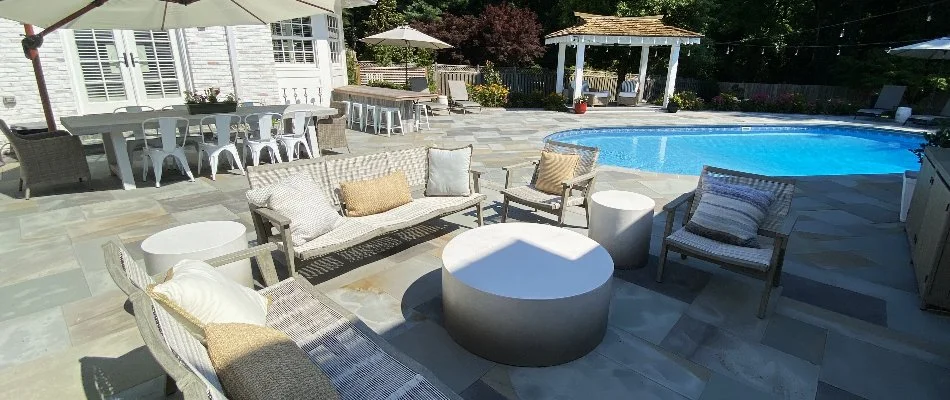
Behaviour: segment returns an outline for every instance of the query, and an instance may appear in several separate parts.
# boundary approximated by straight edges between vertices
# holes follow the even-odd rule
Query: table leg
[[[126,141],[122,132],[111,132],[103,134],[103,143],[109,143],[106,147],[107,157],[110,161],[110,170],[120,178],[124,190],[131,190],[136,188],[132,168],[132,164],[126,149]]]
[[[109,137],[109,134],[105,133],[106,134],[102,134],[102,140],[107,162],[109,166],[110,175],[117,176],[113,169],[116,164],[115,157],[115,151],[112,142]]]

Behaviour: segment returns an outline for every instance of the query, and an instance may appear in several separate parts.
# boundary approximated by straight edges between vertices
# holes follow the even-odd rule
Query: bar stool
[[[377,112],[377,133],[379,133],[379,128],[381,124],[385,128],[387,135],[391,137],[391,134],[398,129],[401,134],[405,135],[400,108],[391,108],[387,107],[385,108],[379,108]],[[395,117],[399,125],[395,125],[393,119]]]
[[[347,121],[349,128],[359,127],[361,131],[365,122],[363,118],[364,114],[364,104],[357,102],[351,102],[349,109],[351,112],[348,114]]]
[[[423,121],[425,124],[425,128],[430,130],[429,117],[430,112],[426,104],[420,103],[414,103],[414,123],[417,130],[421,130]]]
[[[379,113],[381,106],[366,104],[364,106],[362,123],[361,124],[361,130],[365,130],[369,127],[374,127],[377,134],[379,133],[379,128],[380,122]]]
[[[349,101],[339,101],[345,106],[343,107],[344,111],[344,115],[346,115],[346,121],[345,121],[347,128],[351,128],[352,126],[352,120],[350,116],[351,116],[352,112],[352,103]]]

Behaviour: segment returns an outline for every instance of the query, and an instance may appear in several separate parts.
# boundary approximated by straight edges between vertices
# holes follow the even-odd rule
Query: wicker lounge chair
[[[617,104],[622,105],[637,106],[638,104],[637,98],[639,81],[626,80],[621,83],[620,91],[617,94]]]
[[[939,115],[913,115],[909,117],[905,124],[908,122],[916,124],[920,124],[931,125],[938,124],[944,122],[950,122],[950,99],[948,99],[944,106]]]
[[[341,102],[331,102],[330,105],[338,110],[338,114],[327,118],[319,119],[316,124],[318,147],[319,151],[346,148],[347,152],[350,152],[346,135],[346,123],[347,117],[345,105]]]
[[[765,286],[757,313],[758,318],[764,318],[772,288],[779,285],[787,242],[796,221],[795,217],[788,217],[795,186],[793,181],[705,166],[701,174],[698,187],[694,192],[686,193],[664,206],[667,217],[656,280],[661,283],[668,252],[672,251],[677,252],[685,259],[688,255],[717,264],[726,269],[764,280]],[[722,243],[688,232],[682,227],[673,233],[673,227],[676,210],[684,204],[688,203],[687,212],[683,220],[683,227],[689,221],[699,203],[702,193],[703,182],[707,179],[722,180],[732,184],[746,185],[773,193],[774,199],[770,207],[769,213],[759,230],[758,235],[774,239],[773,245],[760,248],[743,247]]]
[[[318,291],[303,278],[294,277],[278,282],[271,252],[277,248],[275,244],[265,244],[254,248],[208,260],[209,265],[218,266],[255,257],[266,287],[260,292],[270,299],[266,325],[287,334],[299,347],[306,350],[311,361],[323,370],[337,389],[341,399],[461,399],[428,370],[394,348],[357,318]],[[225,395],[205,348],[176,320],[143,291],[147,286],[155,282],[133,259],[121,245],[110,242],[104,246],[107,270],[120,288],[128,294],[133,306],[136,323],[148,349],[187,400],[226,399]]]
[[[505,188],[502,192],[504,198],[503,203],[502,222],[506,222],[510,202],[513,202],[552,213],[558,216],[558,223],[563,226],[566,208],[570,206],[583,206],[589,224],[589,198],[594,182],[599,152],[598,148],[570,144],[553,141],[546,141],[543,151],[555,152],[563,154],[580,154],[580,161],[575,170],[575,177],[562,183],[563,191],[562,195],[555,195],[540,191],[534,186],[538,176],[538,161],[528,161],[501,168],[506,172]],[[511,187],[512,170],[527,167],[533,167],[534,171],[529,184],[524,186]],[[578,195],[573,191],[579,191]]]
[[[24,199],[30,199],[31,189],[35,184],[50,184],[80,182],[91,180],[91,176],[81,140],[67,132],[63,131],[22,135],[12,131],[3,120],[0,120],[0,129],[11,145],[19,161],[20,176],[19,190],[24,192]]]
[[[406,149],[359,155],[337,155],[248,168],[247,175],[251,189],[274,183],[295,174],[306,174],[320,184],[325,193],[340,209],[342,215],[346,205],[341,203],[339,194],[341,182],[374,179],[401,169],[406,175],[414,198],[412,202],[383,213],[361,217],[346,217],[339,227],[300,246],[292,246],[288,233],[290,219],[269,208],[261,208],[249,204],[259,243],[275,242],[285,254],[288,267],[291,271],[296,271],[299,264],[311,259],[348,248],[386,234],[414,226],[430,220],[470,208],[475,208],[478,226],[483,224],[481,203],[487,197],[479,193],[479,171],[471,171],[473,193],[468,197],[426,197],[421,195],[426,184],[428,165],[428,149],[424,147]]]
[[[461,109],[463,113],[467,112],[471,109],[477,108],[481,113],[482,105],[474,101],[470,101],[465,82],[461,81],[447,81],[448,89],[452,104],[457,109]]]
[[[886,112],[892,112],[900,105],[906,86],[885,85],[880,92],[873,108],[860,109],[856,112],[854,117],[863,116],[869,116],[880,117]]]

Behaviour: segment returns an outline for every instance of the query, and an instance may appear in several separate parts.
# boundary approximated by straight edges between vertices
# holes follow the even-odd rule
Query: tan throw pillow
[[[229,323],[225,324],[210,324],[206,327],[207,349],[213,367],[228,397],[235,399],[327,399],[338,400],[339,395],[334,385],[321,369],[310,360],[305,352],[301,349],[285,334],[271,328],[247,324]]]
[[[540,191],[560,196],[563,192],[562,182],[575,177],[575,169],[580,159],[580,155],[568,154],[564,154],[542,151],[541,158],[538,168],[538,175],[534,186]]]
[[[341,196],[346,208],[346,216],[355,217],[366,216],[381,213],[411,202],[412,198],[406,175],[403,171],[399,171],[374,179],[341,183]]]

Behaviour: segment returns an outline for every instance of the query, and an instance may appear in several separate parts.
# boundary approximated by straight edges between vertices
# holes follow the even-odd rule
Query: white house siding
[[[272,47],[270,27],[262,25],[249,25],[247,26],[236,26],[232,28],[235,35],[240,96],[244,101],[259,101],[269,104],[278,104],[282,103],[278,95],[278,86]]]
[[[224,27],[210,27],[202,29],[182,29],[181,33],[186,47],[185,53],[187,57],[185,74],[189,75],[184,80],[183,88],[188,88],[189,86],[199,92],[209,87],[219,87],[223,93],[234,93],[233,84],[228,46]]]
[[[23,54],[21,44],[23,33],[23,27],[20,23],[0,18],[0,98],[13,97],[17,105],[9,106],[0,103],[0,118],[9,124],[34,123],[46,121],[40,101],[31,62]],[[61,35],[55,33],[46,37],[43,45],[40,50],[41,59],[55,118],[77,114],[76,96],[72,88],[70,75],[66,64]],[[5,142],[5,138],[0,134],[0,142]]]

